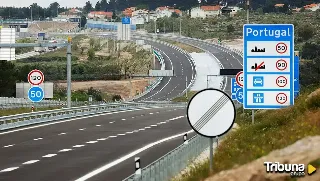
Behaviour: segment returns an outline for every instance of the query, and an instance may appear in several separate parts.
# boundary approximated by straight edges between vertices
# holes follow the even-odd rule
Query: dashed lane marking
[[[16,144],[13,144],[4,146],[2,147],[6,148],[11,147],[15,145]]]
[[[134,132],[132,131],[130,132],[126,132],[126,134],[132,134]]]
[[[44,138],[39,137],[41,138],[32,139],[36,141],[38,140],[42,140]]]
[[[20,167],[11,167],[0,171],[1,172],[8,172],[18,169]]]
[[[97,141],[89,141],[85,143],[91,144],[99,142]]]
[[[143,131],[146,129],[142,128],[138,130]]]
[[[82,129],[78,129],[81,131],[85,130],[87,128],[80,128]]]
[[[41,157],[48,158],[49,158],[57,155],[58,154],[49,154]]]
[[[159,125],[151,125],[151,127],[155,127]]]
[[[24,162],[23,165],[32,164],[37,162],[41,160],[29,160],[31,161]]]
[[[100,127],[102,125],[96,125],[96,127]]]
[[[148,129],[152,127],[150,127],[145,127],[145,129]]]
[[[101,141],[103,141],[109,138],[100,138],[96,140]]]
[[[59,133],[61,134],[57,134],[60,135],[65,135],[67,133]]]
[[[79,148],[84,146],[86,145],[76,145],[72,147],[76,148]]]
[[[114,120],[113,122],[109,122],[110,124],[114,123]]]
[[[127,134],[125,134],[118,134],[116,135],[123,136]]]
[[[110,138],[116,138],[118,136],[110,136]]]
[[[123,120],[127,120],[125,119],[120,119]]]
[[[149,113],[151,115],[154,113]]]
[[[73,150],[71,149],[63,149],[59,151],[57,152],[67,152]]]

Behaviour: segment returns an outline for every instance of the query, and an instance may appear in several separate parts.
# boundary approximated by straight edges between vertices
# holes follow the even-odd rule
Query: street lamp
[[[33,15],[32,10],[32,5],[28,6],[30,7],[31,13],[31,23],[33,20],[32,13]]]

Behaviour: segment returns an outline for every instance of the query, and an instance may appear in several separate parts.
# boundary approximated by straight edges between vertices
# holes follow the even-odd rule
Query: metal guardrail
[[[52,110],[43,111],[27,113],[0,117],[0,131],[35,124],[47,122],[55,121],[63,119],[67,119],[77,117],[108,112],[124,110],[140,108],[145,107],[155,107],[153,106],[162,107],[185,107],[187,104],[179,103],[169,103],[165,102],[163,103],[159,102],[155,103],[139,103],[127,102],[125,103],[114,103],[98,105],[84,106],[81,107],[67,108]]]
[[[142,169],[140,175],[133,174],[123,180],[124,181],[167,181],[178,174],[187,167],[190,162],[196,157],[202,153],[207,147],[208,149],[209,138],[204,137],[199,135],[196,135],[190,139],[187,144],[183,144],[168,153],[150,164]]]

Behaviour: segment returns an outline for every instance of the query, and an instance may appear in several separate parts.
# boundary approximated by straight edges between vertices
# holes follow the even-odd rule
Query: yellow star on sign
[[[310,164],[308,164],[308,173],[309,175],[313,174],[316,170],[316,168]]]

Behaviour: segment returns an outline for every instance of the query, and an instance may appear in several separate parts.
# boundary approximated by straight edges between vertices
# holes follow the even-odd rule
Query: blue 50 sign
[[[44,92],[42,88],[40,87],[31,87],[28,92],[28,98],[33,102],[40,102],[44,97]]]

